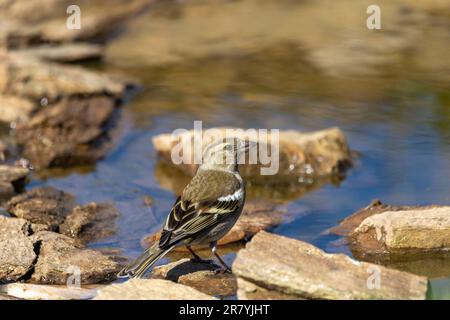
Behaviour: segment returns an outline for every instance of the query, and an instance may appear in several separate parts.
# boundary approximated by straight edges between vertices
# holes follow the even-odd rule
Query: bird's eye
[[[228,145],[225,145],[224,149],[227,151],[232,151],[233,150],[233,146],[230,144],[226,144]]]

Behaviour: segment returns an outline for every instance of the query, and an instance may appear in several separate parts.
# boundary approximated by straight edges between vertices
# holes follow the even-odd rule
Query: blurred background
[[[286,205],[291,213],[289,220],[272,230],[276,233],[307,241],[327,251],[351,254],[336,236],[328,235],[325,231],[353,212],[367,205],[376,197],[385,203],[404,205],[450,204],[450,0],[380,0],[376,1],[354,0],[267,0],[97,1],[77,1],[87,28],[92,18],[133,8],[125,21],[105,38],[93,34],[103,47],[102,59],[82,63],[84,67],[138,80],[141,86],[127,101],[123,109],[124,128],[119,141],[105,159],[92,166],[50,171],[34,175],[28,188],[48,184],[74,194],[80,202],[113,200],[121,212],[116,235],[91,245],[95,247],[110,246],[123,249],[127,256],[134,257],[141,252],[140,239],[157,230],[163,222],[175,198],[174,185],[185,183],[186,177],[163,166],[152,146],[151,139],[155,134],[171,132],[178,128],[193,129],[193,120],[202,120],[204,127],[231,126],[246,128],[291,129],[307,131],[337,126],[346,134],[351,149],[358,154],[358,159],[342,181],[317,183],[296,181],[297,188],[286,190],[270,188],[262,193],[252,192]],[[8,13],[32,28],[43,24],[49,39],[65,39],[65,32],[54,24],[70,1],[43,1],[41,5],[2,0],[0,5],[8,8]],[[432,298],[450,298],[450,259],[437,259],[395,267],[432,277]],[[377,4],[381,9],[381,30],[370,30],[366,28],[367,6]],[[143,201],[144,196],[152,196],[154,204],[149,208]],[[83,41],[83,24],[76,41]],[[229,262],[235,257],[232,251],[226,257]]]

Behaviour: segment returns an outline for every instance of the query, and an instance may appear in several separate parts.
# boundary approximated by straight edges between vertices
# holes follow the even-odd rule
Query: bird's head
[[[239,161],[240,157],[245,156],[245,154],[248,150],[256,145],[254,142],[245,141],[241,139],[237,138],[227,138],[222,140],[218,141],[212,143],[206,147],[203,153],[203,162],[200,168],[205,169],[210,169],[232,171],[236,171]]]

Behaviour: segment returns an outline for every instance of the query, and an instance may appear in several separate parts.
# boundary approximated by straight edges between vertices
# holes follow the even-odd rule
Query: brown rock
[[[90,163],[103,157],[110,148],[114,137],[112,129],[117,128],[118,112],[120,101],[129,85],[123,81],[78,67],[45,62],[31,57],[30,54],[0,52],[0,96],[8,102],[6,111],[3,121],[17,120],[16,141],[23,150],[23,156],[31,161],[32,165],[37,169],[54,166]]]
[[[237,280],[238,291],[237,289],[237,296],[239,300],[305,300],[298,296],[285,294],[281,292],[264,288],[253,283],[245,280],[239,277]]]
[[[88,288],[61,286],[39,285],[27,283],[10,283],[12,284],[0,285],[0,301],[2,292],[12,299],[42,300],[85,300],[93,298],[100,287]]]
[[[368,217],[388,211],[401,211],[413,209],[421,207],[419,206],[396,206],[383,204],[380,200],[377,199],[372,201],[370,205],[364,208],[359,210],[351,215],[342,220],[339,225],[329,229],[329,232],[338,235],[343,236],[347,236],[351,233],[360,225],[362,221]],[[421,208],[427,208],[426,206]],[[429,208],[434,207],[433,205]]]
[[[234,275],[228,273],[222,274],[216,274],[214,267],[205,263],[194,262],[188,259],[183,259],[176,262],[170,263],[166,265],[155,267],[152,272],[152,277],[173,281],[184,285],[192,287],[208,295],[224,297],[235,295],[237,287]]]
[[[101,58],[103,54],[103,49],[100,45],[85,43],[74,43],[72,44],[64,44],[56,46],[54,45],[45,45],[35,46],[19,50],[17,54],[27,55],[32,58],[37,58],[42,60],[51,62],[72,63]],[[11,52],[15,53],[17,52],[13,51]]]
[[[52,232],[42,231],[31,236],[32,240],[39,246],[39,256],[34,268],[34,272],[31,277],[31,281],[46,284],[66,284],[69,277],[74,276],[79,272],[81,284],[89,284],[106,282],[114,280],[118,272],[122,267],[116,258],[101,253],[90,249],[84,249],[81,243],[76,240],[66,236]]]
[[[100,290],[94,300],[210,300],[214,298],[201,292],[190,287],[175,283],[171,281],[156,279],[133,279],[120,284],[112,284]]]
[[[254,201],[248,201],[245,205],[241,216],[235,225],[223,238],[218,241],[218,245],[221,246],[245,240],[262,230],[267,230],[279,224],[283,221],[283,217],[286,213],[285,209],[268,201],[262,200],[256,200]],[[160,238],[160,233],[158,232],[143,238],[142,243],[142,247],[148,247]],[[173,249],[175,251],[188,251],[184,245]],[[194,249],[198,249],[195,246]]]
[[[375,258],[380,259],[384,258],[389,259],[416,259],[425,255],[440,253],[446,254],[450,249],[450,207],[446,206],[430,206],[426,207],[411,207],[400,210],[387,210],[381,213],[367,217],[349,235],[351,249],[354,255],[366,259],[370,259]]]
[[[66,0],[43,0],[38,3],[17,1],[0,1],[0,18],[4,24],[0,33],[0,44],[8,48],[15,48],[44,43],[64,43],[85,40],[101,40],[105,38],[123,24],[126,19],[143,10],[152,0],[100,0],[92,1],[84,0],[76,2],[82,11],[82,29],[66,29],[66,21],[69,16],[65,14],[67,9],[73,2]],[[103,9],[107,6],[108,10]]]
[[[261,169],[269,166],[255,165],[243,165],[240,170],[241,174],[255,183],[260,182],[267,183],[268,179],[278,183],[300,179],[313,179],[326,176],[343,174],[347,166],[351,164],[351,154],[345,136],[338,127],[314,132],[304,133],[296,131],[282,131],[279,135],[279,171],[275,176],[261,175]],[[194,161],[194,154],[189,151],[194,150],[194,130],[175,136],[168,134],[161,134],[153,138],[153,144],[158,153],[168,161],[171,161],[172,148],[178,144],[182,146],[180,153],[190,160],[189,164],[183,164],[178,167],[193,176],[197,168]],[[237,129],[235,128],[211,128],[203,132],[202,149],[217,138],[213,130],[220,132],[223,138],[227,129]],[[233,136],[258,142],[259,148],[268,148],[268,140],[261,140],[257,137],[249,137],[242,132],[236,131]],[[183,146],[192,146],[189,150]]]
[[[116,229],[115,221],[119,214],[116,208],[111,204],[105,203],[101,204],[91,203],[87,205],[75,207],[71,213],[66,218],[64,222],[60,227],[60,233],[79,239],[86,243],[96,240],[109,237],[115,233]]]
[[[16,166],[4,165],[0,165],[0,203],[2,199],[6,199],[10,197],[23,190],[26,178],[29,172],[28,169]]]
[[[0,105],[2,109],[0,113],[0,122],[21,122],[29,120],[32,113],[37,109],[37,105],[31,101],[25,98],[21,98],[17,96],[4,95],[0,94]]]
[[[73,196],[50,187],[39,187],[41,188],[36,188],[24,194],[19,195],[11,199],[6,206],[8,212],[12,215],[16,217],[22,218],[34,223],[43,224],[55,229],[60,225],[71,211],[74,205],[74,200]]]
[[[23,54],[0,52],[0,93],[12,96],[18,96],[22,98],[27,98],[35,102],[40,102],[43,98],[47,99],[47,103],[50,104],[65,97],[70,97],[78,95],[88,96],[101,95],[106,95],[118,98],[122,96],[126,88],[126,84],[116,80],[108,76],[84,69],[80,67],[45,62],[35,59]]]
[[[31,223],[23,219],[8,218],[0,215],[0,281],[15,281],[25,276],[31,269],[36,258],[36,254],[34,250],[33,242],[27,237],[32,231]]]
[[[114,101],[106,97],[96,97],[88,99],[73,99],[65,100],[41,110],[28,122],[19,124],[17,128],[17,143],[23,147],[23,156],[30,160],[33,166],[38,169],[47,167],[62,166],[90,163],[102,158],[111,148],[112,136],[107,128],[116,120],[115,114],[116,106]]]
[[[368,263],[356,261],[342,254],[328,254],[317,248],[304,242],[275,235],[262,231],[255,236],[247,245],[245,249],[239,252],[232,268],[234,273],[239,277],[256,284],[261,287],[304,298],[319,299],[424,299],[426,294],[427,286],[426,278]],[[378,285],[376,280],[379,274]]]

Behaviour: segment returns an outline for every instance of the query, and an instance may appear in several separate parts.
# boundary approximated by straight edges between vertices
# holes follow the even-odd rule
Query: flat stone
[[[30,46],[43,43],[66,43],[78,41],[100,41],[106,38],[123,25],[126,20],[147,7],[153,1],[145,0],[114,0],[80,1],[76,4],[81,7],[82,21],[82,29],[72,29],[66,28],[66,22],[68,15],[65,14],[70,3],[56,0],[43,0],[38,3],[4,1],[0,2],[0,18],[3,23],[0,34],[0,45],[9,48],[17,48]],[[106,6],[109,10],[104,10]]]
[[[6,207],[7,211],[12,215],[19,218],[22,218],[34,223],[43,224],[55,229],[63,222],[74,206],[74,200],[73,196],[51,187],[39,187],[20,195],[16,196],[7,202]]]
[[[237,280],[238,291],[237,289],[237,296],[239,300],[305,300],[298,296],[285,294],[281,292],[264,288],[253,283],[245,280],[239,277]]]
[[[87,205],[75,207],[72,211],[66,218],[64,222],[60,227],[59,232],[71,237],[80,239],[85,243],[112,236],[116,231],[115,221],[119,215],[118,211],[112,204],[106,203],[96,204],[98,203],[91,203]]]
[[[334,234],[342,236],[347,236],[351,233],[360,225],[362,221],[369,217],[373,215],[379,214],[388,211],[403,211],[413,209],[420,208],[420,206],[398,206],[383,204],[379,199],[375,199],[366,207],[357,211],[351,215],[342,220],[338,225],[334,227],[329,229],[328,232]],[[422,206],[422,208],[432,208],[437,206]]]
[[[318,131],[305,133],[291,130],[279,132],[279,169],[276,175],[261,175],[261,169],[269,167],[261,164],[246,164],[241,166],[240,171],[244,177],[255,183],[277,182],[279,185],[285,181],[299,180],[313,180],[321,177],[334,175],[338,176],[344,174],[345,170],[352,162],[352,156],[344,134],[338,127]],[[171,156],[172,151],[175,146],[180,146],[179,154],[183,154],[189,160],[189,164],[183,164],[177,165],[180,169],[191,175],[195,173],[198,166],[194,164],[194,153],[190,150],[194,150],[194,131],[192,130],[177,135],[161,134],[153,137],[153,146],[160,155],[170,163],[172,163]],[[202,149],[218,138],[217,132],[223,138],[227,129],[237,129],[235,128],[213,128],[203,131]],[[260,148],[268,148],[271,135],[267,140],[257,137],[250,137],[242,132],[236,131],[230,136],[257,142]]]
[[[421,256],[439,253],[447,254],[450,250],[450,206],[429,206],[425,207],[405,208],[402,210],[385,211],[365,218],[349,235],[350,243],[350,247],[354,255],[366,259],[371,259],[372,257],[389,259],[393,258],[416,259]]]
[[[36,256],[33,243],[28,236],[32,231],[32,225],[27,220],[5,217],[0,215],[0,282],[5,281],[16,281],[23,277],[32,269]]]
[[[34,268],[34,272],[31,277],[31,281],[46,284],[66,284],[69,278],[79,274],[81,284],[91,284],[111,281],[115,279],[122,266],[115,257],[109,256],[97,251],[83,248],[83,245],[78,241],[64,235],[46,231],[42,231],[32,235],[31,238],[39,247],[39,252],[38,259]]]
[[[205,294],[193,288],[166,280],[154,279],[132,279],[123,283],[109,285],[99,291],[94,300],[210,300],[214,297]]]
[[[4,294],[13,299],[40,300],[85,300],[93,298],[101,287],[89,288],[61,286],[41,285],[26,283],[10,283],[12,284],[0,285],[0,301],[1,299],[1,295]]]
[[[256,200],[252,201],[248,201],[245,205],[241,216],[231,230],[222,238],[218,241],[218,245],[222,246],[237,242],[246,240],[261,230],[267,230],[278,225],[283,222],[283,218],[286,213],[286,209],[269,201],[263,200]],[[160,238],[160,233],[158,232],[143,238],[142,243],[142,247],[148,247]],[[184,245],[173,249],[175,251],[188,251]],[[194,246],[194,250],[199,248]]]
[[[49,105],[50,104],[65,97],[70,97],[76,95],[90,96],[95,95],[106,95],[119,98],[123,96],[127,84],[117,80],[109,76],[82,68],[77,66],[45,62],[39,59],[31,58],[27,54],[10,53],[0,51],[0,93],[5,95],[16,96],[23,98],[27,98],[33,101],[46,105],[41,101],[44,97]]]
[[[237,276],[266,289],[275,290],[282,293],[312,299],[424,299],[427,291],[427,279],[419,276],[364,262],[358,262],[343,254],[328,254],[308,243],[272,234],[262,231],[253,237],[243,250],[239,251],[232,267],[233,273]]]
[[[53,62],[70,63],[79,62],[87,60],[98,59],[102,57],[103,53],[103,47],[97,44],[83,43],[70,43],[72,44],[52,45],[42,45],[30,47],[23,49],[21,49],[16,53],[26,55],[34,58],[38,58],[42,60]]]
[[[195,262],[188,259],[181,259],[181,260],[161,266],[155,267],[151,274],[153,278],[159,278],[172,281],[192,287],[208,295],[224,297],[235,295],[237,289],[235,276],[228,273],[221,274],[217,274],[213,271],[217,268],[205,263]]]

